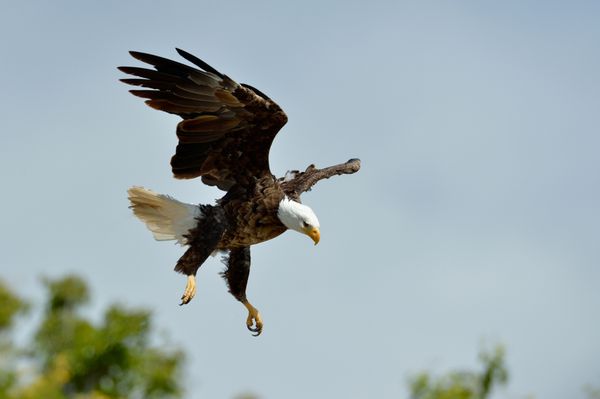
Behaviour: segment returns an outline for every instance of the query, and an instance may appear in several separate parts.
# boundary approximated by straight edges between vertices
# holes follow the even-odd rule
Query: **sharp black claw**
[[[262,333],[262,329],[257,327],[252,327],[254,326],[247,325],[247,329],[256,334],[251,334],[254,336],[258,336]]]

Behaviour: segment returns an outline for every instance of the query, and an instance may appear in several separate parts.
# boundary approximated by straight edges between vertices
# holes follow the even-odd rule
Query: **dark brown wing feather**
[[[335,175],[350,174],[356,173],[361,168],[361,162],[358,158],[353,158],[344,163],[320,169],[316,168],[315,165],[309,165],[305,171],[301,172],[297,170],[288,171],[284,177],[278,179],[279,184],[287,196],[292,199],[299,201],[302,193],[310,190],[318,181],[329,178]]]
[[[247,185],[259,177],[269,174],[268,153],[274,137],[287,121],[287,117],[278,105],[261,92],[247,85],[241,85],[216,70],[196,57],[182,50],[176,49],[181,56],[201,69],[196,68],[158,56],[137,52],[130,52],[133,57],[154,67],[150,69],[135,67],[118,67],[122,71],[136,77],[120,80],[125,83],[143,88],[139,90],[130,90],[132,94],[145,99],[148,105],[159,110],[179,115],[184,119],[177,126],[178,143],[175,155],[170,159],[174,177],[187,179],[201,176],[204,183],[227,190],[237,183]]]

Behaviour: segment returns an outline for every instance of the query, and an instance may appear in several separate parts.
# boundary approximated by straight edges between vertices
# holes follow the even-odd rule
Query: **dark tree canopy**
[[[81,314],[81,308],[89,299],[89,291],[84,281],[75,275],[56,280],[46,279],[44,283],[48,295],[42,319],[30,344],[26,345],[27,351],[17,348],[10,342],[9,333],[16,315],[26,309],[26,303],[0,282],[0,331],[2,335],[2,361],[0,365],[0,397],[9,399],[48,398],[52,399],[173,398],[182,398],[181,375],[182,353],[178,350],[155,346],[151,343],[152,329],[150,313],[145,310],[129,309],[119,305],[112,305],[105,311],[102,321],[95,324]]]
[[[482,364],[483,368],[480,372],[466,371],[454,371],[440,377],[434,378],[427,372],[420,373],[411,379],[410,383],[411,399],[488,399],[494,387],[505,385],[508,380],[508,374],[504,360],[504,349],[499,346],[491,351],[482,351],[479,357]]]

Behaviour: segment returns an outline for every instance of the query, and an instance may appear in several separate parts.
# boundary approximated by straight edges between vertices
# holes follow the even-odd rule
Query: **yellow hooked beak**
[[[320,232],[318,228],[314,227],[308,227],[303,229],[305,234],[310,237],[313,241],[316,246],[319,243],[320,239]]]

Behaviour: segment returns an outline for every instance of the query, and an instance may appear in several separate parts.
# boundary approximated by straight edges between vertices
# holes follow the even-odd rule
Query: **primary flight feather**
[[[310,237],[316,245],[320,239],[320,226],[316,215],[310,208],[300,202],[300,195],[311,188],[317,181],[334,175],[354,173],[360,168],[360,161],[356,159],[324,169],[318,169],[311,165],[303,172],[293,171],[278,179],[270,171],[268,159],[270,147],[276,134],[287,123],[287,116],[275,102],[258,90],[246,84],[239,84],[196,57],[178,48],[178,53],[195,67],[150,54],[131,51],[133,57],[153,67],[149,69],[137,67],[118,67],[121,71],[134,76],[120,81],[140,88],[129,92],[141,98],[152,108],[179,115],[183,120],[177,124],[176,132],[179,141],[171,161],[171,167],[175,178],[186,179],[200,177],[203,183],[228,192],[213,205],[190,205],[140,187],[132,187],[128,192],[133,212],[148,228],[157,240],[175,240],[188,248],[175,266],[176,271],[187,275],[187,282],[181,304],[187,304],[196,294],[195,274],[208,256],[216,251],[227,251],[226,268],[223,274],[232,295],[246,306],[248,313],[246,327],[258,335],[262,332],[263,322],[260,313],[246,298],[246,288],[250,267],[250,246],[274,238],[291,228]]]

